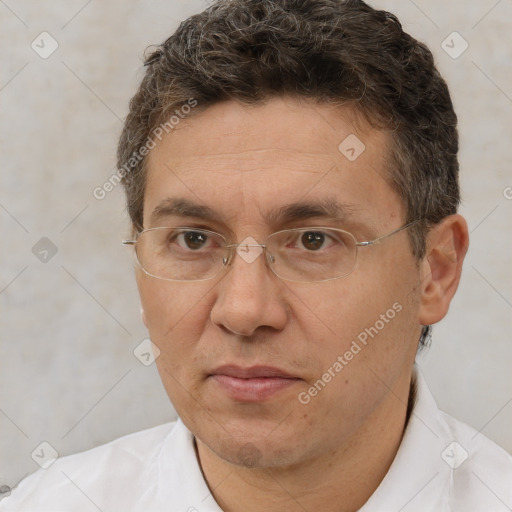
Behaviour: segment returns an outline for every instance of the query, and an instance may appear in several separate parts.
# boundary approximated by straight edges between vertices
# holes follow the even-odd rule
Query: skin
[[[157,364],[163,384],[179,416],[196,437],[198,459],[213,496],[224,511],[283,510],[355,511],[363,505],[382,481],[398,449],[405,424],[411,373],[422,325],[434,324],[444,317],[458,285],[468,241],[467,227],[463,217],[453,214],[429,233],[426,257],[419,262],[413,255],[406,230],[380,244],[359,249],[356,267],[348,277],[320,283],[297,283],[280,280],[269,270],[263,256],[248,264],[236,254],[227,271],[210,280],[199,282],[168,282],[136,271],[145,322],[152,340],[161,351]],[[220,232],[233,244],[251,236],[261,243],[270,233],[286,228],[316,226],[340,227],[352,232],[358,240],[370,240],[400,227],[405,220],[402,202],[386,181],[385,157],[390,134],[370,128],[348,107],[335,107],[289,98],[275,98],[262,105],[248,107],[233,101],[219,103],[184,121],[150,152],[144,204],[144,228],[165,225],[167,220]],[[209,376],[214,368],[227,363],[243,366],[269,365],[281,368],[298,379],[267,400],[250,403],[234,400]],[[321,217],[269,226],[264,213],[292,202],[333,198],[350,206],[350,218],[343,221]],[[366,327],[372,326],[396,302],[403,308],[308,404],[299,403],[298,394],[309,390]],[[149,217],[156,207],[169,197],[187,199],[212,208],[222,219],[168,218],[152,224]],[[350,134],[356,134],[367,148],[353,163],[340,153],[337,146]]]

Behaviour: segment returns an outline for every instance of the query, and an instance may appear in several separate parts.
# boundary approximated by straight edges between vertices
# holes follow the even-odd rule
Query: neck
[[[407,420],[410,374],[409,378],[390,392],[379,408],[351,439],[334,451],[312,459],[304,460],[294,466],[263,468],[249,468],[235,465],[219,457],[197,439],[198,457],[206,480],[216,501],[225,512],[288,511],[321,510],[325,512],[355,512],[365,503],[378,487],[389,469],[398,450]]]

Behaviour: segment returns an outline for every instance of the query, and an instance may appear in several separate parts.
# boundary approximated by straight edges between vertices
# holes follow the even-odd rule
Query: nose
[[[283,284],[268,267],[265,260],[265,255],[260,245],[240,244],[232,256],[229,270],[218,283],[218,293],[210,314],[212,322],[216,325],[234,334],[249,336],[253,335],[258,328],[264,327],[281,330],[285,327],[288,317],[288,310],[283,297]]]

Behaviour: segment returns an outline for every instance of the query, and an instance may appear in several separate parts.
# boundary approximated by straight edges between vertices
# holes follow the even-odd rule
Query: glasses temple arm
[[[420,218],[415,220],[410,222],[398,228],[387,234],[370,241],[357,242],[356,246],[367,246],[382,242],[384,240],[403,230],[404,230],[419,222]]]

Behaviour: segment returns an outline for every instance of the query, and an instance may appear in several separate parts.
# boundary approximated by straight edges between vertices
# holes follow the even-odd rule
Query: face
[[[174,282],[157,279],[137,269],[137,279],[146,323],[151,338],[161,352],[156,362],[163,384],[179,416],[200,442],[223,460],[239,464],[273,467],[303,462],[336,450],[348,443],[390,404],[390,389],[407,386],[420,332],[418,305],[419,268],[411,250],[406,230],[377,245],[359,248],[354,272],[344,278],[314,283],[285,282],[272,273],[263,254],[250,263],[236,253],[229,266],[214,279],[192,282]],[[207,229],[221,234],[231,243],[238,243],[250,236],[261,243],[272,233],[287,228],[322,226],[351,231],[358,241],[371,240],[403,225],[404,209],[400,199],[387,183],[385,163],[390,135],[356,121],[349,107],[332,107],[287,98],[248,108],[234,101],[220,103],[184,121],[152,150],[149,156],[144,206],[144,228],[173,225]],[[340,205],[339,216],[313,208],[295,208],[292,216],[269,215],[292,205],[319,205],[328,202]],[[177,199],[208,208],[212,215],[195,216],[201,212],[172,212],[164,207]],[[338,147],[351,133],[366,145],[358,158]]]

